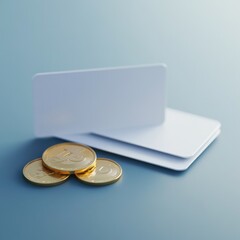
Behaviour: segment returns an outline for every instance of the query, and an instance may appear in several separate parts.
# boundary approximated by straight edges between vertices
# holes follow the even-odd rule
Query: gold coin
[[[39,158],[32,161],[31,160],[28,164],[27,163],[23,169],[23,174],[26,179],[33,183],[40,185],[50,186],[55,185],[62,183],[68,179],[69,175],[63,175],[50,170],[44,167],[42,163],[42,159],[40,158]]]
[[[55,145],[49,148],[44,152],[42,157],[44,166],[54,171],[59,172],[63,174],[75,173],[76,172],[80,173],[86,171],[91,168],[95,166],[96,162],[96,154],[94,150],[87,146],[79,144],[68,142],[70,143],[63,143]]]
[[[109,159],[103,158],[98,158],[96,162],[96,168],[92,171],[81,174],[77,173],[75,173],[76,177],[83,182],[95,185],[103,185],[110,184],[116,182],[120,178],[122,174],[122,170],[121,166],[114,161]]]

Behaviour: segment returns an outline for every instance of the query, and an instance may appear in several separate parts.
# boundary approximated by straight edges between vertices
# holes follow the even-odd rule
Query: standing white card
[[[165,105],[165,95],[166,67],[162,64],[128,67],[124,67],[63,72],[45,73],[36,74],[33,79],[33,84],[35,134],[39,137],[51,136],[62,134],[81,133],[98,131],[108,129],[116,129],[128,127],[142,126],[160,124],[164,121]]]

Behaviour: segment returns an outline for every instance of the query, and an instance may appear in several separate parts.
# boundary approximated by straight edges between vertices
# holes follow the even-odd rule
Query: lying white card
[[[186,170],[192,163],[208,146],[220,133],[220,123],[214,120],[213,120],[167,108],[166,111],[166,119],[160,132],[157,127],[156,131],[148,131],[150,127],[145,127],[138,130],[134,129],[126,131],[125,133],[130,138],[125,138],[125,136],[119,141],[111,138],[93,134],[56,135],[57,137],[71,141],[82,143],[84,143],[93,147],[118,154],[132,158],[149,163],[180,171],[182,170]],[[158,149],[153,150],[158,141],[164,145],[157,145]],[[167,154],[162,150],[168,150]],[[177,157],[177,153],[182,156],[181,157]],[[185,155],[190,157],[183,158],[184,154]],[[183,148],[178,148],[178,144],[182,147]],[[142,146],[138,146],[140,142]],[[127,142],[123,141],[124,138]]]
[[[184,112],[168,108],[167,107],[165,121],[162,125],[156,126],[141,127],[130,128],[118,130],[104,130],[95,132],[101,135],[107,137],[117,140],[154,150],[173,155],[179,157],[185,158],[189,158],[195,155],[216,131],[221,125],[218,121],[199,116]]]
[[[141,147],[123,142],[104,137],[99,135],[91,134],[82,134],[66,135],[58,136],[59,138],[74,142],[83,143],[93,147],[124,156],[129,157],[134,159],[152,164],[163,167],[178,171],[183,171],[189,168],[189,167],[198,157],[214,140],[220,133],[220,129],[217,129],[204,145],[197,151],[195,155],[189,158],[181,158],[166,154],[153,150]]]
[[[142,126],[154,124],[160,124],[164,121],[165,105],[165,83],[166,79],[165,75],[166,69],[165,65],[161,64],[153,65],[99,69],[95,69],[76,71],[49,73],[42,73],[34,76],[34,95],[34,111],[35,133],[38,137],[52,136],[59,134],[63,134],[92,132],[107,129],[115,129],[136,126]]]

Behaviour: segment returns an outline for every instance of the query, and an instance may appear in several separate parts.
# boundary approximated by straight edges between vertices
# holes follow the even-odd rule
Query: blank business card
[[[121,128],[162,124],[165,116],[165,97],[166,67],[162,64],[152,65],[96,69],[62,72],[44,73],[36,74],[33,78],[34,115],[35,133],[38,137],[43,137],[52,136],[60,134],[68,134],[93,132],[110,129],[119,129]]]

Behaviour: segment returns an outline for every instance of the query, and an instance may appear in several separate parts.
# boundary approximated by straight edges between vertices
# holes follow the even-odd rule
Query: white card
[[[165,83],[166,79],[165,75],[166,69],[165,65],[161,64],[153,65],[99,69],[95,69],[76,71],[49,73],[42,73],[34,76],[34,91],[33,95],[34,99],[34,112],[35,134],[39,137],[51,136],[61,134],[81,133],[99,131],[105,129],[116,129],[137,126],[144,126],[154,124],[160,124],[164,121],[165,105]]]
[[[83,134],[57,135],[57,137],[70,141],[87,144],[93,147],[118,154],[149,163],[179,171],[186,170],[209,145],[220,133],[220,123],[214,120],[183,112],[167,108],[166,111],[166,119],[164,123],[161,127],[154,127],[154,131],[151,127],[145,127],[118,131],[119,136],[115,134],[114,137],[119,140],[95,134]]]
[[[167,154],[162,153],[157,151],[141,147],[123,142],[104,137],[99,135],[91,134],[79,134],[58,136],[59,138],[74,142],[86,144],[90,146],[110,152],[148,163],[167,168],[178,171],[183,171],[189,168],[189,167],[199,156],[216,138],[220,133],[220,129],[217,129],[204,145],[197,151],[195,155],[189,158],[181,158]]]
[[[128,143],[154,150],[173,155],[179,157],[185,158],[189,158],[195,155],[216,131],[221,125],[218,121],[192,114],[168,108],[166,108],[166,117],[165,121],[162,125],[154,126],[129,128],[125,129],[117,130],[104,130],[95,132],[103,136]]]

